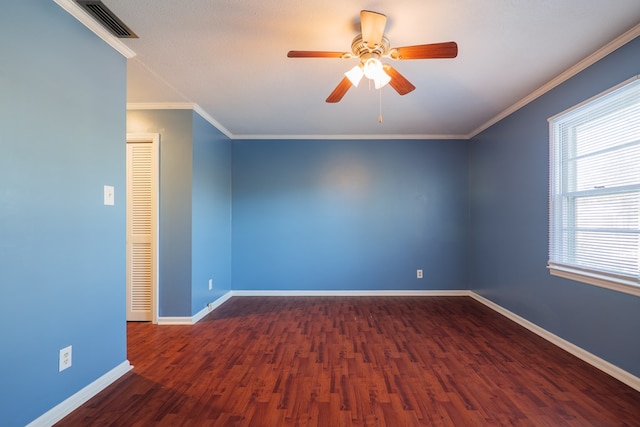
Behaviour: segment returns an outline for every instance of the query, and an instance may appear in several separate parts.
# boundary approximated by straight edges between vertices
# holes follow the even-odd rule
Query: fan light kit
[[[415,86],[390,65],[381,63],[381,58],[388,58],[396,60],[448,58],[455,58],[458,53],[458,45],[454,42],[449,42],[428,44],[391,48],[389,41],[384,35],[387,17],[380,13],[364,10],[360,12],[361,24],[361,33],[354,38],[351,47],[352,52],[316,51],[289,51],[287,56],[291,58],[338,58],[343,59],[358,58],[360,63],[345,73],[345,76],[325,101],[329,103],[336,103],[340,101],[352,85],[357,87],[364,76],[373,82],[376,89],[380,89],[388,84],[402,96],[414,90]]]

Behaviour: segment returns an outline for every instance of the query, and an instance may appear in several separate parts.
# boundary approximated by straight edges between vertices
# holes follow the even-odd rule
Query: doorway
[[[158,180],[159,160],[159,134],[127,134],[126,153],[126,191],[127,195],[126,222],[126,243],[127,269],[126,282],[127,292],[126,321],[150,321],[157,324],[158,316],[158,204],[159,184]]]

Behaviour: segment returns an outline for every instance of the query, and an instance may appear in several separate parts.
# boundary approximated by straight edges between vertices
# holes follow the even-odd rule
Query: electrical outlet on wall
[[[208,289],[211,290],[212,290],[213,286],[213,279],[210,278],[208,284]]]
[[[72,346],[69,346],[64,348],[59,351],[59,372],[61,372],[66,369],[72,366]]]
[[[423,277],[423,271],[422,269],[418,269],[417,272],[417,277],[418,279],[422,279]]]

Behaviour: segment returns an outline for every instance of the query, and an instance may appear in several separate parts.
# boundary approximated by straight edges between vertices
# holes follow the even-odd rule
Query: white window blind
[[[549,265],[552,274],[618,289],[640,295],[640,79],[636,78],[550,119],[550,200]]]

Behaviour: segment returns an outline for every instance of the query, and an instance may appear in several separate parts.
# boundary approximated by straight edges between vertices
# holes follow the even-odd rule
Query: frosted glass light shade
[[[375,88],[379,89],[385,86],[391,81],[391,77],[384,71],[382,64],[377,58],[369,58],[364,62],[354,67],[345,73],[344,74],[355,87],[357,87],[362,78],[365,77],[374,81]]]
[[[378,59],[374,58],[369,58],[364,64],[364,75],[369,79],[374,80],[382,72],[383,72],[381,63]]]
[[[351,82],[356,88],[364,75],[364,73],[360,65],[357,65],[347,72],[346,71],[345,75]]]
[[[374,84],[376,89],[379,89],[383,87],[388,84],[391,80],[391,78],[385,71],[381,69],[379,74],[374,80]]]
[[[375,88],[379,89],[383,87],[390,82],[391,78],[384,70],[381,62],[376,58],[368,58],[364,64],[363,69],[364,75],[369,79],[374,81]]]

